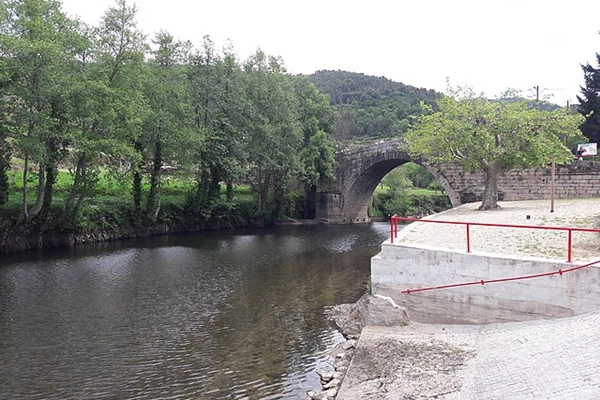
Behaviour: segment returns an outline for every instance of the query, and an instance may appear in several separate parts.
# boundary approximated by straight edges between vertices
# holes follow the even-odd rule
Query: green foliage
[[[420,194],[401,192],[393,192],[379,192],[374,195],[370,212],[371,216],[380,215],[386,217],[396,214],[402,217],[415,216],[419,217],[443,211],[451,208],[452,206],[448,196],[440,194]]]
[[[291,191],[285,195],[284,199],[284,207],[283,214],[291,218],[300,218],[300,219],[304,217],[305,199],[303,195],[299,192]]]
[[[413,186],[413,184],[408,176],[407,176],[405,168],[400,167],[391,171],[382,179],[381,183],[384,185],[389,187],[392,192],[402,192],[407,188]]]
[[[263,214],[267,223],[273,223],[283,215],[283,197],[302,171],[302,166],[300,154],[303,144],[302,128],[297,114],[298,100],[294,93],[291,79],[283,74],[285,70],[280,59],[268,56],[259,50],[244,63],[245,94],[248,101],[245,113],[245,124],[248,133],[245,140],[246,160],[252,167],[253,172],[247,175],[247,182],[253,189],[257,196],[259,214]]]
[[[10,164],[8,161],[6,155],[2,154],[2,150],[0,147],[0,206],[5,205],[8,201],[10,187],[8,173],[10,168]],[[0,145],[1,146],[2,141]]]
[[[589,63],[581,66],[584,74],[584,86],[581,87],[581,96],[576,96],[580,104],[576,110],[585,117],[585,121],[581,125],[581,130],[591,143],[600,143],[600,54],[596,53],[597,67],[593,67]]]
[[[435,177],[424,167],[418,164],[411,162],[402,165],[400,168],[405,171],[406,177],[412,182],[412,186],[419,188],[428,188],[432,183],[436,182]]]
[[[2,99],[5,110],[2,114],[7,115],[9,120],[6,125],[11,145],[21,154],[27,165],[30,161],[36,164],[41,178],[38,183],[36,203],[29,209],[24,207],[22,215],[24,221],[41,213],[40,217],[45,218],[48,214],[52,199],[53,178],[57,165],[67,154],[65,148],[69,140],[68,111],[68,89],[77,64],[75,55],[83,41],[77,30],[77,24],[67,18],[61,10],[59,2],[46,0],[14,0],[3,2],[3,10],[6,15],[0,22],[0,46],[1,64],[7,71],[8,80],[3,80],[4,91]],[[27,191],[23,191],[23,205],[27,204]],[[3,141],[9,139],[0,137]]]
[[[333,172],[335,165],[335,150],[328,138],[333,132],[335,123],[335,112],[329,102],[329,97],[320,93],[313,84],[309,82],[307,78],[301,76],[293,78],[293,82],[298,103],[298,111],[303,137],[303,145],[301,158],[304,165],[303,174],[303,181],[306,186],[310,187],[322,181],[328,181],[333,179]]]
[[[298,215],[302,196],[288,193],[293,189],[312,186],[331,178],[336,156],[330,136],[334,130],[336,115],[327,95],[320,93],[308,79],[287,74],[282,61],[259,50],[242,64],[230,44],[220,51],[207,36],[198,48],[161,31],[150,42],[137,26],[137,8],[124,0],[118,0],[105,12],[97,26],[89,27],[64,15],[59,0],[0,0],[0,205],[14,214],[9,225],[15,227],[14,234],[25,234],[31,230],[71,232],[121,228],[141,230],[168,222],[192,226],[247,224],[253,217],[273,223],[287,214]],[[21,160],[13,171],[17,185],[9,183],[5,161],[12,157]]]
[[[459,162],[466,170],[483,170],[486,174],[486,187],[483,198],[482,209],[497,208],[497,177],[503,171],[516,168],[537,167],[547,167],[554,157],[558,164],[572,162],[572,153],[561,141],[561,136],[574,137],[579,135],[580,116],[569,114],[568,110],[543,111],[531,106],[527,101],[491,101],[481,96],[476,96],[469,88],[460,88],[456,90],[449,88],[449,95],[438,100],[439,112],[434,112],[430,107],[423,105],[428,114],[421,116],[405,137],[411,156],[422,157],[429,162]]]
[[[543,167],[549,165],[552,157],[556,157],[558,163],[571,162],[572,153],[559,141],[559,135],[564,134],[575,136],[579,135],[577,126],[580,119],[561,109],[552,112],[542,111],[530,107],[526,101],[514,102],[490,101],[483,97],[474,95],[469,89],[460,89],[454,93],[454,97],[446,96],[438,101],[440,112],[432,112],[420,118],[405,138],[411,153],[415,156],[422,156],[431,162],[444,162],[457,161],[470,170],[481,169],[482,164],[501,163],[504,169],[531,167]]]
[[[318,71],[308,77],[320,91],[329,95],[332,103],[337,107],[340,115],[334,137],[343,142],[355,137],[386,137],[398,135],[406,132],[413,117],[421,114],[420,101],[433,106],[439,95],[436,91],[418,88],[391,81],[383,77],[368,76],[363,74],[341,71]]]
[[[404,164],[388,173],[381,181],[382,188],[375,191],[370,211],[371,216],[383,216],[388,217],[395,214],[402,216],[422,216],[442,211],[452,207],[448,196],[441,194],[436,191],[437,180],[422,166],[411,162]],[[427,186],[434,186],[433,190],[422,188]]]

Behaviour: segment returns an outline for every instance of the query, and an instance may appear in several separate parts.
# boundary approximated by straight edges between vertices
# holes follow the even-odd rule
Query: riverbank
[[[410,325],[393,327],[367,326],[362,330],[353,359],[337,394],[336,400],[381,400],[405,398],[415,399],[476,400],[515,398],[524,399],[571,399],[596,398],[600,390],[600,358],[595,355],[600,344],[600,310],[597,312],[565,318],[479,325],[456,325],[424,324],[411,321]],[[437,219],[527,225],[597,227],[600,214],[600,199],[558,200],[552,213],[549,201],[502,202],[502,209],[483,212],[476,210],[478,204],[468,204],[430,217]],[[500,233],[492,228],[478,230],[472,237],[473,251],[508,255],[522,255],[554,258],[566,256],[566,239],[555,236],[555,232],[539,235],[513,231]],[[414,223],[402,230],[399,239],[406,243],[464,250],[464,231],[447,231],[458,228],[448,224]],[[575,262],[600,258],[598,233],[583,234],[580,238],[578,232],[573,242]]]
[[[139,238],[177,233],[191,233],[196,232],[231,228],[231,226],[214,226],[202,228],[197,228],[181,226],[173,226],[166,224],[162,224],[144,228],[125,227],[109,231],[101,232],[59,233],[54,232],[22,234],[9,237],[0,242],[0,254],[5,253],[13,253],[52,248],[59,247],[69,247],[94,243],[98,243],[128,240]]]

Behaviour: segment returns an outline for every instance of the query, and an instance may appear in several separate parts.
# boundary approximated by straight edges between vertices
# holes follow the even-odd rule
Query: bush
[[[387,193],[378,193],[373,196],[371,216],[380,215],[388,217],[395,214],[402,217],[413,216],[422,216],[443,211],[452,207],[449,197],[441,194],[437,195],[414,194],[394,193],[391,192]]]
[[[298,192],[290,192],[285,196],[284,201],[284,215],[291,218],[296,218],[300,219],[304,217],[305,199],[304,195],[303,195]]]

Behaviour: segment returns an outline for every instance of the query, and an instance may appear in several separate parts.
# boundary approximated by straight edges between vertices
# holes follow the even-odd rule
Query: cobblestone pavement
[[[366,327],[361,336],[359,346],[369,343],[395,342],[404,346],[408,343],[421,343],[443,344],[452,350],[446,353],[464,352],[469,355],[461,366],[438,359],[438,365],[435,371],[423,369],[424,360],[415,358],[408,367],[405,362],[397,371],[386,371],[386,381],[365,376],[364,370],[378,363],[378,358],[389,359],[396,355],[377,351],[377,345],[372,353],[354,358],[338,396],[337,400],[396,399],[493,400],[507,399],[514,400],[536,399],[567,400],[589,400],[600,399],[600,314],[588,314],[568,318],[483,325],[434,325],[413,323],[406,327],[389,328],[383,327]],[[435,382],[435,392],[429,390]],[[416,368],[420,373],[414,373]]]
[[[474,347],[476,354],[459,373],[463,383],[459,391],[440,398],[445,400],[540,399],[565,400],[582,399],[600,399],[600,314],[569,317],[570,318],[516,323],[495,324],[472,328],[463,333],[450,331],[442,336],[449,342],[459,345]]]

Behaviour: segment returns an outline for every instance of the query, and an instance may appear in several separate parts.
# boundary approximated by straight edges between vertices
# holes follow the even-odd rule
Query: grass
[[[90,202],[97,205],[110,204],[116,200],[129,202],[132,196],[132,182],[130,178],[119,178],[105,171],[99,174],[94,195],[89,198]],[[161,202],[166,203],[183,205],[187,196],[195,187],[195,181],[191,179],[184,179],[171,176],[163,176],[161,184]],[[17,209],[21,207],[23,188],[23,171],[15,170],[10,174],[11,185],[7,209]],[[60,170],[54,187],[53,204],[63,204],[73,184],[73,175],[68,171]],[[28,203],[32,205],[35,200],[38,181],[37,173],[28,173]],[[249,187],[243,186],[234,186],[234,199],[239,200],[245,200],[252,197],[252,193]],[[146,194],[150,188],[149,180],[145,179],[143,183],[143,190]],[[224,198],[226,194],[226,186],[221,184],[221,193]]]
[[[429,189],[410,187],[404,189],[406,195],[439,195],[443,194],[442,192]],[[391,189],[390,187],[379,184],[376,188],[374,194],[388,194]]]

